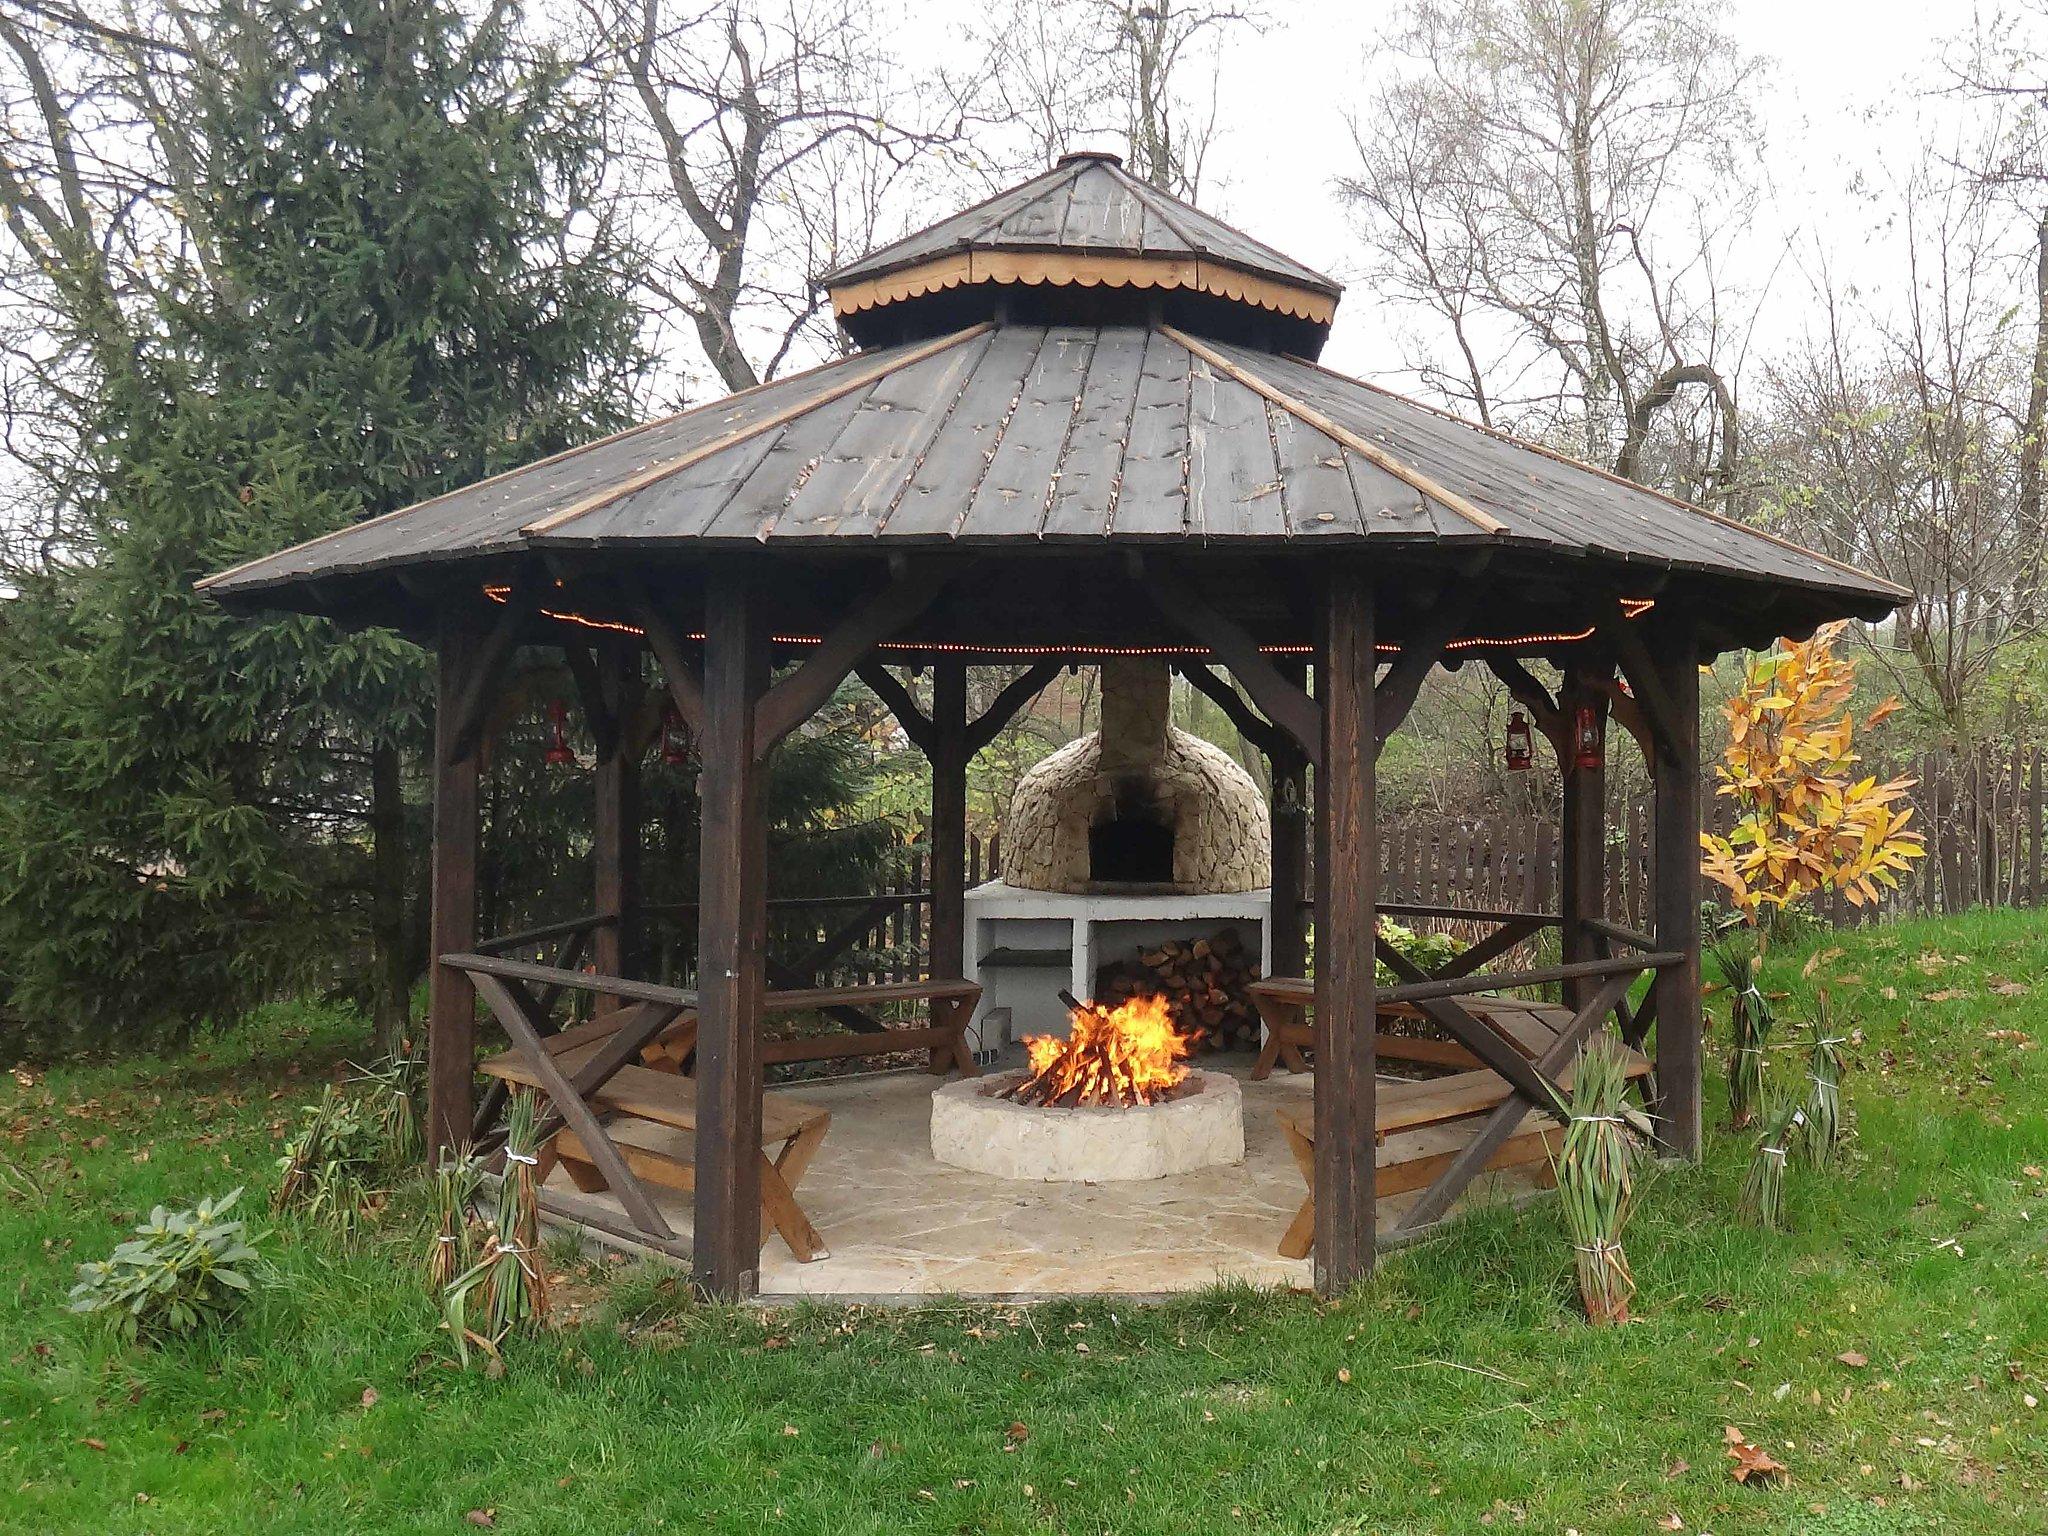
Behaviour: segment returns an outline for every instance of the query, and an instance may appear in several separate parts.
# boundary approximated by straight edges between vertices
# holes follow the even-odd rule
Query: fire
[[[1018,1101],[1050,1106],[1093,1105],[1130,1106],[1157,1102],[1185,1079],[1189,1070],[1183,1063],[1192,1045],[1174,1027],[1167,998],[1156,995],[1136,996],[1114,1007],[1069,1002],[1073,1028],[1068,1038],[1030,1037],[1025,1040],[1031,1075],[1006,1095]]]

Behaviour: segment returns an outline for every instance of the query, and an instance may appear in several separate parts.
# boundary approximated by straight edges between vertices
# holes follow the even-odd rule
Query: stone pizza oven
[[[1270,825],[1265,797],[1250,776],[1223,750],[1169,724],[1171,675],[1164,659],[1120,656],[1102,663],[1101,729],[1049,755],[1024,776],[1014,794],[1004,832],[1002,879],[1013,888],[1065,893],[1236,893],[1267,887],[1271,877]]]

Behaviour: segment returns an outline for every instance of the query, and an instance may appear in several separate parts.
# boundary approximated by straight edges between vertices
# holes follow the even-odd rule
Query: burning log
[[[1126,1107],[1153,1103],[1167,1096],[1187,1077],[1188,1041],[1175,1029],[1166,1000],[1158,995],[1129,999],[1119,1004],[1082,1003],[1063,990],[1059,994],[1073,1018],[1069,1037],[1029,1037],[1025,1041],[1030,1067],[1029,1076],[1000,1095],[1021,1103],[1047,1107],[1103,1106]]]
[[[1165,996],[1176,1027],[1198,1051],[1256,1050],[1260,1042],[1260,1019],[1248,988],[1260,976],[1256,955],[1247,952],[1238,931],[1227,927],[1204,939],[1171,941],[1100,969],[1095,988],[1098,997],[1111,1006],[1142,995]]]

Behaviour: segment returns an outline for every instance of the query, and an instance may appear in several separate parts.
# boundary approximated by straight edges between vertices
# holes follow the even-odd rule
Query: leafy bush
[[[244,1266],[257,1257],[240,1220],[221,1220],[243,1192],[238,1188],[218,1200],[203,1200],[191,1211],[170,1212],[159,1205],[106,1260],[79,1265],[79,1280],[69,1293],[70,1312],[109,1315],[123,1338],[133,1341],[187,1333],[224,1322],[245,1302],[253,1283]]]
[[[1454,935],[1440,932],[1418,932],[1383,917],[1379,920],[1378,933],[1395,951],[1426,972],[1432,972],[1456,957],[1463,947]],[[1376,961],[1377,985],[1387,987],[1398,985],[1398,980],[1383,962]]]

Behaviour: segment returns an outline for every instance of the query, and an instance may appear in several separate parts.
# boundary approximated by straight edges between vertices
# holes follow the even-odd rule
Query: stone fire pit
[[[1022,1072],[959,1080],[939,1088],[932,1097],[931,1150],[941,1163],[1000,1177],[1038,1182],[1108,1182],[1149,1180],[1209,1167],[1242,1163],[1245,1151],[1241,1090],[1236,1080],[1224,1074],[1193,1070],[1171,1099],[1142,1106],[1051,1108],[1018,1103],[995,1096],[1024,1078]]]

